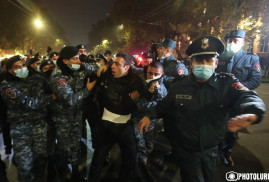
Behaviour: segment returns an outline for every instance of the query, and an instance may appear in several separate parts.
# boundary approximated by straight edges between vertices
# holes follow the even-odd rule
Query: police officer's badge
[[[5,92],[5,95],[12,99],[16,98],[17,95],[15,90],[11,88],[7,88]]]
[[[205,38],[203,39],[202,40],[201,48],[203,49],[207,49],[209,46],[208,42],[210,41],[206,38]]]
[[[61,88],[66,88],[68,84],[67,83],[65,79],[59,79],[57,82],[58,86]]]
[[[255,64],[255,65],[257,72],[260,72],[260,63],[259,63]]]
[[[81,48],[84,49],[84,45],[82,45]]]

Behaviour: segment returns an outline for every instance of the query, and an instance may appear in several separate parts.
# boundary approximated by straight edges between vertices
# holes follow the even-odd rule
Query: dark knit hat
[[[40,66],[40,70],[42,70],[42,68],[48,65],[52,65],[55,66],[53,62],[49,60],[46,60],[42,62]]]
[[[51,58],[55,56],[59,56],[59,53],[57,52],[51,52],[49,56],[49,58]]]
[[[40,60],[39,59],[38,57],[33,57],[35,58],[31,58],[29,62],[29,66],[30,65]]]
[[[6,61],[6,70],[11,69],[13,64],[16,62],[23,60],[22,59],[22,57],[18,55],[11,57]]]
[[[79,48],[78,50],[76,47],[72,46],[67,46],[65,47],[61,50],[59,55],[59,59],[66,59],[68,60],[74,56],[78,55]]]

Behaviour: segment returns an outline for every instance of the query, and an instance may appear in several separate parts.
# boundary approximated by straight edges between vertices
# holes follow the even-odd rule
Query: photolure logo
[[[226,177],[227,182],[228,181],[236,181],[240,180],[249,181],[268,181],[269,179],[269,173],[239,173],[232,171],[229,172],[227,172],[225,177]]]
[[[237,173],[233,171],[229,171],[231,172],[227,172],[226,175],[226,180],[229,181],[237,181]]]

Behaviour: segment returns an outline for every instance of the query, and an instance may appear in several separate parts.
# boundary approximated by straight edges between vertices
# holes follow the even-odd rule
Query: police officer
[[[102,110],[101,120],[99,121],[96,145],[89,174],[89,182],[96,182],[100,180],[101,174],[101,167],[105,161],[105,157],[115,143],[119,143],[122,156],[122,165],[118,181],[125,182],[129,180],[133,171],[134,171],[136,162],[136,148],[135,139],[132,127],[129,121],[131,117],[131,113],[136,110],[136,106],[134,102],[134,99],[142,95],[144,91],[142,80],[130,70],[130,65],[133,64],[133,56],[123,53],[121,53],[116,55],[110,71],[109,69],[100,76],[100,91],[98,94],[100,103]]]
[[[40,66],[41,74],[42,75],[49,80],[49,77],[50,79],[52,73],[56,67],[56,62],[54,65],[54,62],[49,60],[46,60],[42,62]]]
[[[95,58],[93,54],[88,54],[88,58],[90,62],[90,63],[94,63],[95,62]]]
[[[217,69],[216,72],[226,72],[234,74],[235,77],[238,78],[241,83],[246,87],[251,90],[253,90],[257,88],[261,83],[262,78],[261,80],[262,71],[260,66],[259,57],[256,55],[252,53],[248,53],[242,49],[245,44],[244,38],[245,36],[245,31],[239,30],[234,30],[227,34],[224,39],[227,43],[227,46],[225,52],[218,57],[219,61],[219,64]]]
[[[219,65],[216,72],[226,72],[234,74],[235,77],[238,78],[241,83],[246,87],[251,90],[255,89],[261,84],[262,72],[260,65],[259,58],[256,54],[248,53],[243,50],[245,33],[245,31],[239,30],[234,30],[227,34],[224,39],[227,43],[227,46],[225,52],[219,56]],[[224,164],[228,166],[234,166],[234,162],[231,156],[232,154],[231,150],[235,144],[236,140],[238,136],[238,132],[232,133],[234,132],[227,132],[224,139],[221,154],[221,159]],[[231,118],[237,114],[231,111]]]
[[[105,50],[104,53],[104,57],[106,58],[109,65],[110,67],[113,63],[112,54],[112,51],[109,50]]]
[[[60,177],[62,181],[66,180],[66,168],[68,163],[71,163],[72,167],[72,178],[75,180],[79,180],[78,161],[78,155],[80,140],[82,133],[82,124],[81,120],[82,116],[82,100],[87,97],[95,84],[95,81],[91,82],[87,76],[97,71],[95,67],[89,68],[86,69],[81,63],[79,59],[79,51],[76,47],[70,46],[65,46],[60,52],[59,57],[57,61],[58,69],[56,74],[50,79],[50,84],[52,91],[56,94],[57,98],[55,102],[55,106],[54,113],[52,119],[55,124],[57,144],[55,153],[56,159],[55,159],[57,167]]]
[[[6,81],[1,83],[1,96],[7,106],[7,120],[10,124],[10,134],[13,140],[14,158],[18,172],[18,178],[20,182],[36,182],[44,180],[44,175],[47,147],[47,124],[45,120],[46,114],[46,106],[51,103],[54,97],[50,94],[45,95],[44,91],[40,85],[39,80],[33,80],[27,79],[28,73],[25,63],[20,56],[13,56],[7,61],[6,66],[7,73],[6,76]]]
[[[75,47],[78,49],[79,49],[79,58],[81,62],[85,65],[86,63],[90,63],[91,62],[88,57],[87,55],[87,51],[85,45],[84,44],[80,44]]]
[[[139,129],[141,133],[145,125],[147,129],[151,119],[167,115],[170,119],[168,128],[169,138],[176,161],[178,161],[183,182],[213,182],[216,169],[216,165],[218,150],[218,145],[223,138],[228,121],[228,127],[230,131],[235,131],[245,127],[251,124],[260,122],[265,111],[265,106],[263,102],[254,91],[250,91],[234,77],[228,74],[214,74],[218,61],[216,56],[224,51],[224,44],[217,38],[213,36],[202,36],[194,41],[188,48],[186,52],[191,58],[191,67],[192,73],[188,76],[181,79],[172,84],[166,98],[159,102],[156,107],[151,110],[147,114],[139,123]],[[232,108],[237,111],[238,115],[228,120],[227,115]]]
[[[51,52],[49,56],[49,59],[48,60],[53,62],[54,65],[56,65],[57,60],[59,57],[59,53],[57,52]]]
[[[158,59],[163,65],[165,76],[165,84],[168,88],[169,86],[169,82],[173,79],[183,75],[188,75],[188,71],[184,64],[176,59],[173,54],[173,52],[176,46],[176,42],[170,39],[166,38],[164,38],[161,43],[156,44],[158,45],[157,53],[158,51]]]
[[[147,167],[148,155],[152,152],[153,148],[153,143],[155,120],[151,121],[148,132],[144,134],[144,132],[140,135],[137,127],[139,122],[145,114],[146,110],[150,107],[154,106],[160,100],[164,98],[167,94],[167,90],[163,83],[163,77],[164,73],[162,64],[156,61],[151,63],[147,66],[146,77],[144,77],[147,84],[148,94],[148,98],[140,98],[133,100],[136,104],[138,109],[132,115],[132,121],[134,125],[134,129],[135,133],[137,149],[137,162],[140,167],[146,170],[145,172],[145,176],[147,179],[147,181],[154,181],[154,179]]]

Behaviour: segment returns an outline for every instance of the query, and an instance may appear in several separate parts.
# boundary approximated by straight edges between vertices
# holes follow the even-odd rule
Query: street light
[[[40,19],[36,19],[34,22],[34,23],[37,28],[41,28],[43,25],[42,21]]]
[[[103,40],[103,44],[107,44],[108,42],[108,40]]]

